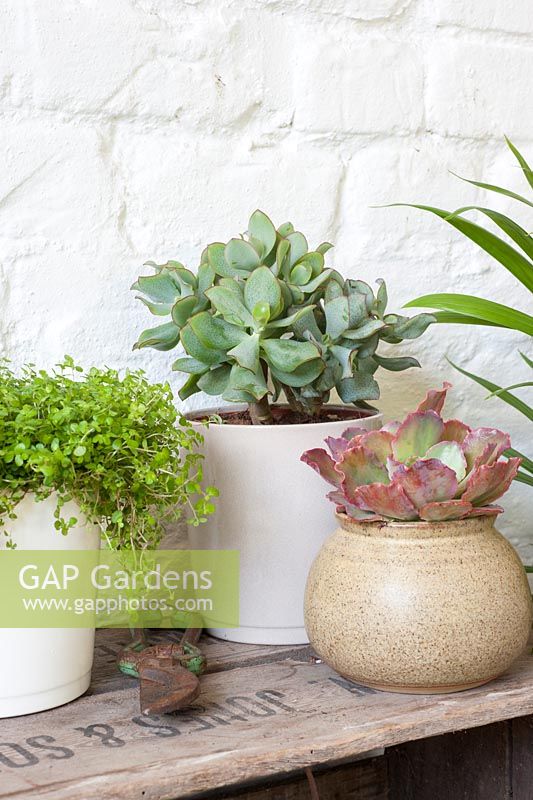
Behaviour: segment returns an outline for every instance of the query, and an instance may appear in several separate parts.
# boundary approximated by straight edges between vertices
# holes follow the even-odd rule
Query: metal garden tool
[[[149,646],[144,629],[133,631],[133,641],[121,651],[118,661],[119,669],[126,674],[140,679],[140,700],[141,712],[145,715],[170,713],[188,706],[200,693],[199,677],[206,669],[206,659],[197,646],[202,630],[190,628],[185,632],[179,644],[171,642]]]

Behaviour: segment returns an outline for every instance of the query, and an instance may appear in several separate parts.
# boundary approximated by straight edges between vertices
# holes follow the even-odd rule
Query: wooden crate
[[[533,684],[533,658],[527,653],[506,676],[484,687],[453,695],[413,696],[376,692],[345,681],[317,659],[309,647],[246,646],[204,638],[201,644],[209,659],[209,673],[202,678],[202,695],[188,711],[156,718],[140,716],[136,681],[121,675],[115,667],[116,656],[129,635],[124,631],[100,631],[97,635],[94,677],[90,693],[67,706],[27,717],[0,720],[0,798],[52,800],[126,799],[151,800],[209,795],[287,800],[311,797],[304,770],[312,766],[321,800],[332,798],[358,800],[496,800],[533,800],[532,744]],[[366,753],[385,748],[386,755],[357,761]],[[162,631],[157,638],[177,638],[177,634]]]

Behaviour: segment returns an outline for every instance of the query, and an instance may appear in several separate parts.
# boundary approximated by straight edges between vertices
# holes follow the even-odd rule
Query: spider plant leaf
[[[498,397],[503,400],[525,416],[533,422],[533,408],[523,401],[516,397],[512,394],[504,390]],[[451,366],[483,387],[492,392],[496,391],[503,388],[496,384],[472,373],[454,363],[449,359],[447,359]]]
[[[514,480],[528,485],[533,487],[533,476],[531,476],[521,470],[519,470]],[[533,572],[533,568],[527,571]]]
[[[517,383],[495,391],[488,395],[488,399],[495,396],[501,396],[502,392],[509,391],[520,388],[533,386],[533,381],[527,381],[525,382]]]
[[[533,360],[529,359],[525,354],[520,351],[519,350],[520,355],[525,362],[529,367],[533,369]]]
[[[513,154],[516,158],[521,167],[525,177],[529,184],[532,189],[533,187],[533,171],[525,159],[515,145],[511,142],[507,136],[505,136],[505,140],[509,148]]]
[[[482,320],[462,314],[445,311],[437,311],[433,313],[433,315],[439,323],[444,324],[444,323],[463,324],[471,324],[488,326],[499,327],[494,323],[489,323],[488,321]]]
[[[450,216],[447,221],[468,211],[474,210],[482,213],[489,218],[515,242],[529,257],[533,259],[533,237],[517,223],[505,215],[501,213],[485,207],[473,205],[460,208],[453,212]],[[533,275],[533,262],[530,267],[530,269]]]
[[[498,193],[519,201],[529,206],[533,206],[533,202],[519,194],[500,186],[465,178],[450,170],[451,174],[463,181],[471,184],[480,188]]]
[[[509,448],[505,451],[504,455],[508,457],[519,457],[522,459],[521,468],[533,474],[533,461],[521,452],[513,448]]]
[[[407,303],[405,307],[430,307],[449,312],[455,312],[477,320],[477,324],[483,324],[487,323],[501,327],[521,331],[533,337],[533,317],[527,314],[498,303],[468,295],[446,293],[425,295]]]
[[[533,268],[531,262],[509,244],[491,232],[465,218],[435,207],[417,204],[392,204],[396,206],[410,207],[428,211],[447,222],[476,244],[500,263],[531,291],[533,291]],[[533,206],[528,200],[529,205]]]

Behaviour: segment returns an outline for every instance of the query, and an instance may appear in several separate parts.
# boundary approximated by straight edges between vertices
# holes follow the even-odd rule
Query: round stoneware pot
[[[15,716],[37,712],[64,704],[83,694],[89,686],[93,659],[95,629],[23,628],[5,628],[0,631],[0,718]],[[64,536],[54,528],[55,497],[51,496],[42,502],[35,502],[33,495],[29,494],[16,507],[17,520],[8,520],[7,528],[18,550],[98,550],[101,535],[97,527],[92,525],[80,525],[72,529]],[[83,518],[77,506],[72,502],[62,508],[62,516]],[[1,542],[0,550],[6,546]]]
[[[359,417],[360,412],[353,408],[353,417],[307,424],[248,425],[226,422],[199,428],[205,439],[204,450],[205,456],[204,469],[205,483],[217,486],[220,495],[216,502],[217,510],[205,524],[189,530],[190,545],[198,549],[219,549],[238,550],[240,554],[240,627],[208,629],[211,634],[232,641],[261,644],[300,644],[308,642],[303,616],[303,601],[306,579],[312,562],[324,541],[331,521],[331,504],[325,497],[327,489],[322,479],[299,460],[305,450],[322,446],[326,436],[339,437],[348,426],[357,426],[368,430],[380,428],[383,415],[374,413]],[[201,417],[243,410],[237,407],[204,410]],[[327,406],[331,416],[350,413],[347,408]]]
[[[493,516],[481,516],[463,520],[434,523],[416,522],[361,523],[337,514],[341,526],[325,543],[312,566],[306,587],[305,621],[311,643],[322,659],[342,675],[360,684],[383,690],[410,693],[439,693],[459,691],[483,684],[502,674],[523,651],[527,642],[532,620],[531,596],[524,569],[513,547],[495,528]]]

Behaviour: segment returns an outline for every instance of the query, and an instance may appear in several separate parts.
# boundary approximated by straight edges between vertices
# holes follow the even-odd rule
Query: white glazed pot
[[[89,688],[94,648],[95,629],[22,628],[18,629],[0,628],[0,718],[29,714],[58,706],[77,698]],[[68,535],[64,536],[54,528],[55,496],[40,502],[36,502],[30,493],[16,507],[17,518],[6,526],[18,550],[70,550],[99,549],[100,530],[94,525],[80,525],[70,530]],[[74,516],[80,519],[80,511],[74,503],[67,503],[61,512],[67,517]]]
[[[299,459],[305,450],[322,446],[327,436],[340,436],[349,425],[374,430],[382,425],[382,415],[376,413],[366,417],[308,424],[266,425],[211,424],[208,428],[192,419],[204,437],[204,480],[219,489],[220,495],[216,502],[217,510],[204,525],[189,530],[189,540],[192,548],[238,550],[240,554],[240,627],[208,629],[210,633],[225,640],[257,644],[304,644],[308,642],[303,616],[303,599],[308,572],[331,527],[331,503],[326,498],[327,488],[321,478]],[[202,417],[243,408],[203,409]]]

